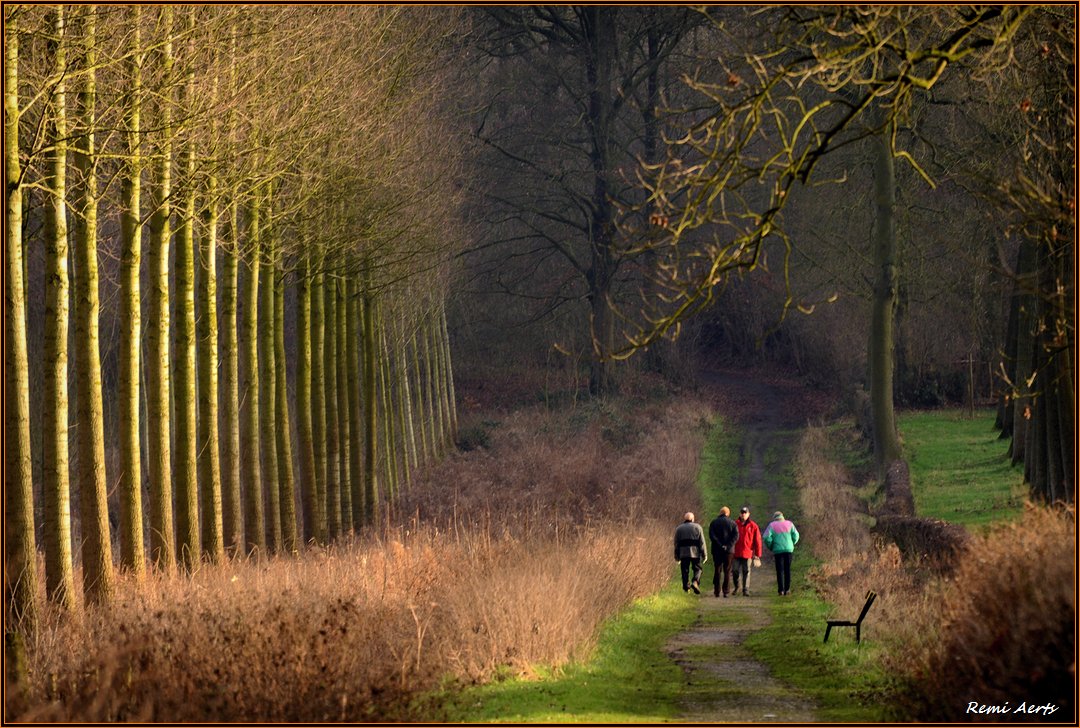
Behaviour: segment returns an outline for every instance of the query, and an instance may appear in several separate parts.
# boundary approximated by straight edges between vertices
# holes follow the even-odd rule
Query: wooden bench
[[[876,597],[876,592],[871,590],[867,592],[866,600],[858,617],[855,621],[839,620],[827,620],[827,628],[825,633],[824,642],[827,643],[831,631],[833,627],[854,627],[856,642],[861,642],[861,625]]]

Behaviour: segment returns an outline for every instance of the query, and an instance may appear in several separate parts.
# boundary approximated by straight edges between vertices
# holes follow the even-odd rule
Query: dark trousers
[[[692,581],[696,584],[700,582],[702,571],[701,561],[700,557],[684,557],[680,559],[680,566],[682,578],[682,584],[684,591],[689,588],[690,580],[689,576],[692,568],[693,576]]]
[[[730,582],[734,558],[733,552],[714,549],[713,555],[714,563],[714,595],[719,596],[721,592],[721,571],[723,575],[722,586],[722,592],[725,596],[729,594],[730,588]]]
[[[791,575],[790,577],[792,558],[792,553],[773,553],[777,577],[778,591],[779,594],[784,594],[790,591],[791,581]]]

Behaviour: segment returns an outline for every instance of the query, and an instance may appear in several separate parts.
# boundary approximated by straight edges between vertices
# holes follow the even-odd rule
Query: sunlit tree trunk
[[[44,350],[45,378],[44,407],[42,412],[43,446],[42,491],[44,508],[43,541],[45,556],[46,595],[69,610],[75,603],[69,466],[68,352],[69,312],[68,235],[66,188],[67,125],[65,80],[67,47],[64,6],[57,6],[53,14],[54,52],[54,71],[58,78],[52,96],[50,139],[53,149],[49,155],[50,181],[50,207],[45,241],[46,279]]]
[[[36,551],[30,442],[29,385],[23,257],[23,202],[18,129],[21,108],[18,93],[18,14],[26,11],[16,6],[5,6],[4,127],[6,199],[5,261],[5,526],[5,632],[15,627],[14,620],[24,619],[32,623],[36,618],[35,598],[37,590]]]
[[[434,343],[434,327],[435,313],[430,311],[423,321],[421,332],[424,340],[425,357],[425,368],[427,381],[429,410],[427,418],[434,455],[439,459],[446,451],[446,444],[443,434],[445,430],[442,403],[438,383],[438,363],[437,348]]]
[[[455,445],[458,432],[458,421],[456,405],[456,392],[454,382],[453,369],[448,328],[444,302],[440,306],[440,328],[442,336],[442,344],[446,393],[446,404],[448,412],[449,432],[449,443],[451,450]]]
[[[244,532],[242,510],[240,476],[240,418],[239,347],[237,326],[239,271],[238,184],[233,180],[228,194],[222,231],[222,250],[220,358],[222,389],[220,393],[222,438],[221,459],[222,483],[222,525],[224,546],[231,551],[242,551]],[[229,51],[229,96],[235,95],[237,84],[236,53],[237,30],[234,23],[230,30]],[[228,118],[228,149],[236,149],[237,115],[231,108]]]
[[[326,430],[326,384],[324,371],[325,351],[324,275],[321,269],[323,265],[321,258],[316,258],[314,274],[311,280],[311,412],[312,416],[316,495],[315,532],[319,541],[324,542],[329,536],[327,507],[327,453]]]
[[[887,131],[875,135],[872,139],[874,158],[874,179],[875,223],[872,241],[874,265],[876,272],[869,350],[870,368],[870,388],[873,424],[875,461],[882,475],[889,464],[902,457],[896,427],[893,392],[894,354],[894,318],[898,289],[898,269],[895,227],[895,182],[894,165],[890,143],[890,135]]]
[[[380,300],[375,302],[376,310],[375,314],[378,360],[377,364],[379,380],[380,402],[382,407],[383,443],[385,458],[385,477],[386,487],[385,491],[388,502],[393,503],[399,493],[398,446],[396,432],[395,415],[391,390],[390,353],[386,336],[385,313],[384,303]]]
[[[337,398],[337,365],[336,361],[337,347],[336,289],[337,285],[336,277],[326,274],[323,280],[324,315],[323,362],[324,391],[326,455],[326,502],[330,539],[336,539],[342,534],[339,429]]]
[[[311,311],[312,302],[310,269],[306,253],[297,279],[296,348],[296,403],[298,422],[298,452],[301,498],[303,510],[303,537],[306,541],[315,540],[322,541],[321,535],[317,533],[317,497],[315,453],[313,425],[312,376],[312,339],[313,325]]]
[[[199,563],[201,550],[198,504],[196,386],[194,228],[196,210],[195,161],[194,142],[190,128],[184,136],[180,154],[183,177],[179,192],[180,204],[174,263],[175,301],[177,305],[177,318],[173,330],[176,368],[174,374],[174,446],[173,461],[178,559],[189,570]],[[180,109],[189,110],[194,100],[193,35],[195,25],[194,10],[192,6],[187,9],[185,32],[188,36],[188,65],[180,95]]]
[[[275,301],[275,252],[272,247],[272,236],[267,234],[267,224],[259,224],[258,229],[260,236],[258,243],[262,251],[259,289],[260,299],[258,318],[262,322],[261,331],[260,360],[262,364],[259,380],[260,389],[259,410],[262,451],[263,482],[265,489],[265,506],[266,540],[270,551],[276,553],[282,550],[282,533],[280,511],[280,488],[276,430],[279,426],[276,412],[277,378],[285,370],[276,361],[274,319]],[[262,191],[256,193],[263,201],[264,219],[269,219],[271,213],[269,199],[263,197],[266,193]]]
[[[257,191],[252,197],[248,234],[250,262],[244,267],[247,284],[243,308],[241,354],[245,379],[241,401],[241,471],[244,482],[244,517],[245,551],[256,551],[261,555],[266,553],[265,520],[260,445],[259,415],[260,411],[258,331],[260,248],[261,201]]]
[[[78,459],[83,581],[84,592],[91,601],[105,602],[112,596],[114,581],[107,503],[101,372],[98,324],[99,308],[97,246],[98,220],[97,150],[95,145],[97,40],[96,33],[97,7],[85,7],[79,28],[86,43],[84,72],[80,79],[79,103],[83,133],[76,138],[73,158],[77,176],[74,192],[76,216],[74,243],[75,343],[75,362],[77,401],[75,423]]]
[[[413,406],[410,382],[410,370],[408,356],[408,341],[404,334],[400,316],[397,320],[395,335],[398,355],[397,357],[398,365],[397,379],[399,387],[399,406],[401,429],[404,444],[403,451],[404,472],[403,477],[404,486],[408,488],[413,473],[418,467],[418,459],[416,438],[413,420]]]
[[[148,309],[149,325],[145,328],[146,344],[145,362],[147,397],[148,470],[150,501],[150,551],[152,563],[167,571],[175,564],[171,464],[171,426],[170,414],[171,365],[169,353],[170,310],[169,299],[169,253],[171,241],[172,149],[172,111],[170,101],[173,64],[172,28],[173,10],[171,6],[161,6],[159,19],[165,38],[156,52],[161,71],[164,98],[158,107],[160,136],[154,167],[153,206],[154,211],[149,220],[150,240],[148,260],[150,288],[150,297]]]
[[[125,130],[127,153],[121,178],[121,286],[120,305],[121,349],[119,357],[119,454],[120,472],[117,479],[120,505],[120,564],[140,580],[145,572],[145,552],[143,520],[140,412],[141,382],[141,338],[142,334],[140,273],[142,256],[141,181],[143,159],[141,119],[142,103],[142,66],[145,58],[141,37],[142,7],[135,4],[131,10],[132,29],[131,54],[125,64],[129,86]]]
[[[410,347],[412,367],[415,376],[416,410],[418,422],[416,428],[419,433],[421,462],[427,464],[433,457],[429,435],[428,423],[429,419],[427,402],[429,398],[424,368],[420,348],[420,334],[424,325],[422,317],[413,329],[410,339]]]

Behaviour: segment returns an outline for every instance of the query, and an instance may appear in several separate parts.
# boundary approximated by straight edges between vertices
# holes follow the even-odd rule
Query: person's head
[[[743,520],[748,520],[750,516],[750,512],[748,507],[745,506],[741,508],[739,517]]]
[[[720,509],[720,515],[726,517],[730,515],[730,509],[726,506],[725,506]]]
[[[776,511],[773,515],[773,519],[776,520],[784,520],[784,514],[780,511]]]
[[[692,512],[688,512],[684,514],[684,522],[693,522],[695,517],[693,513]]]

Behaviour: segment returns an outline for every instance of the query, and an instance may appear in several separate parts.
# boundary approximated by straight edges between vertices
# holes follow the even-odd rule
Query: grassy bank
[[[1000,440],[994,427],[995,411],[977,410],[974,419],[961,410],[941,410],[904,413],[900,417],[900,427],[911,472],[917,515],[963,524],[977,530],[997,521],[1013,519],[1021,515],[1026,494],[1022,469],[1010,464],[1007,441]]]

